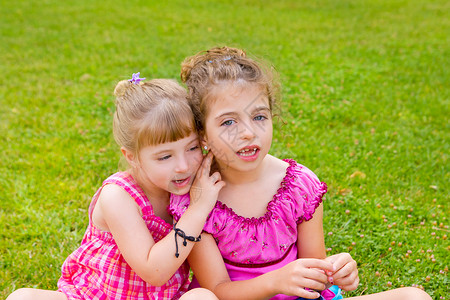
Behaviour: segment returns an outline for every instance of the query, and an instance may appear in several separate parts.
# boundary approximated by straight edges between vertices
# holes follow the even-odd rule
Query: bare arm
[[[326,258],[323,229],[323,204],[321,204],[314,213],[313,218],[306,222],[303,222],[298,225],[298,239],[297,243],[298,247],[298,258],[324,258],[333,264],[334,271],[328,273],[328,281],[327,288],[334,284],[339,285],[344,290],[350,291],[356,289],[359,283],[358,271],[356,263],[348,253],[339,253]]]
[[[297,242],[298,252],[298,258],[315,258],[324,259],[326,256],[323,228],[323,204],[321,203],[317,208],[311,220],[304,221],[297,226],[298,236]]]

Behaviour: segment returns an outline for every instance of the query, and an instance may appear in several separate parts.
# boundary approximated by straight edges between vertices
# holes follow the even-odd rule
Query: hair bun
[[[119,97],[123,97],[128,89],[132,83],[127,80],[123,80],[119,82],[118,82],[114,90],[114,95],[119,98]]]
[[[236,48],[229,47],[223,46],[225,47],[215,47],[208,50],[200,52],[193,56],[186,58],[181,65],[181,71],[180,75],[182,82],[187,82],[191,75],[192,69],[198,65],[213,61],[218,61],[222,60],[227,57],[236,58],[240,57],[245,58],[247,57],[246,52],[240,49]]]
[[[246,52],[241,49],[229,47],[224,46],[226,47],[217,47],[207,50],[206,53],[211,57],[229,56],[240,57],[246,57]]]

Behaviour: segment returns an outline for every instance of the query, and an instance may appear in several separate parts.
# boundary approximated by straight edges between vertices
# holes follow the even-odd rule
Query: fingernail
[[[328,277],[328,281],[331,283],[333,283],[333,278],[332,277]]]

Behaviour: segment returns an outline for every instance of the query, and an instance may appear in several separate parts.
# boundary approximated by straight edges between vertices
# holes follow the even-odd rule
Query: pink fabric
[[[115,184],[121,187],[133,197],[141,209],[144,220],[155,241],[159,241],[171,231],[172,226],[160,218],[154,215],[151,204],[142,190],[127,172],[118,172],[104,181],[102,187],[94,194],[89,210],[89,225],[79,248],[69,255],[62,267],[62,275],[58,282],[58,290],[66,294],[69,300],[74,299],[178,299],[187,289],[189,285],[189,266],[185,262],[166,284],[160,287],[153,286],[147,283],[136,274],[127,263],[121,254],[110,232],[104,232],[95,227],[92,221],[92,212],[101,190],[106,184]]]
[[[203,230],[210,233],[215,239],[226,265],[231,280],[243,280],[253,278],[272,270],[277,269],[296,259],[297,259],[297,225],[304,221],[310,220],[313,214],[322,201],[322,196],[328,191],[325,183],[320,181],[312,171],[292,160],[285,160],[289,165],[284,178],[277,192],[267,206],[267,211],[264,216],[257,218],[245,218],[238,215],[230,208],[218,201],[210,214]],[[179,196],[173,194],[169,210],[177,220],[189,205],[189,194]],[[279,295],[271,299],[294,299],[296,298],[283,295]]]

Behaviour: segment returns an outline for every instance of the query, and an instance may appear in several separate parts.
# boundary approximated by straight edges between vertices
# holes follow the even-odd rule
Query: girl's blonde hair
[[[195,126],[193,114],[187,101],[187,94],[185,89],[179,85],[176,81],[167,79],[155,79],[148,81],[136,84],[126,80],[120,81],[116,86],[114,92],[116,99],[116,109],[113,120],[113,131],[114,137],[119,146],[123,147],[137,155],[142,147],[169,142],[173,142],[188,136],[195,131]]]
[[[196,124],[198,130],[203,131],[207,112],[207,103],[211,92],[214,86],[223,82],[229,82],[242,81],[259,85],[268,98],[269,102],[269,107],[273,114],[275,105],[279,97],[279,85],[277,80],[275,79],[276,75],[272,67],[260,61],[248,57],[244,51],[240,49],[227,47],[216,47],[205,51],[203,51],[193,56],[186,58],[182,64],[181,73],[181,80],[188,86],[188,99],[195,116]]]

